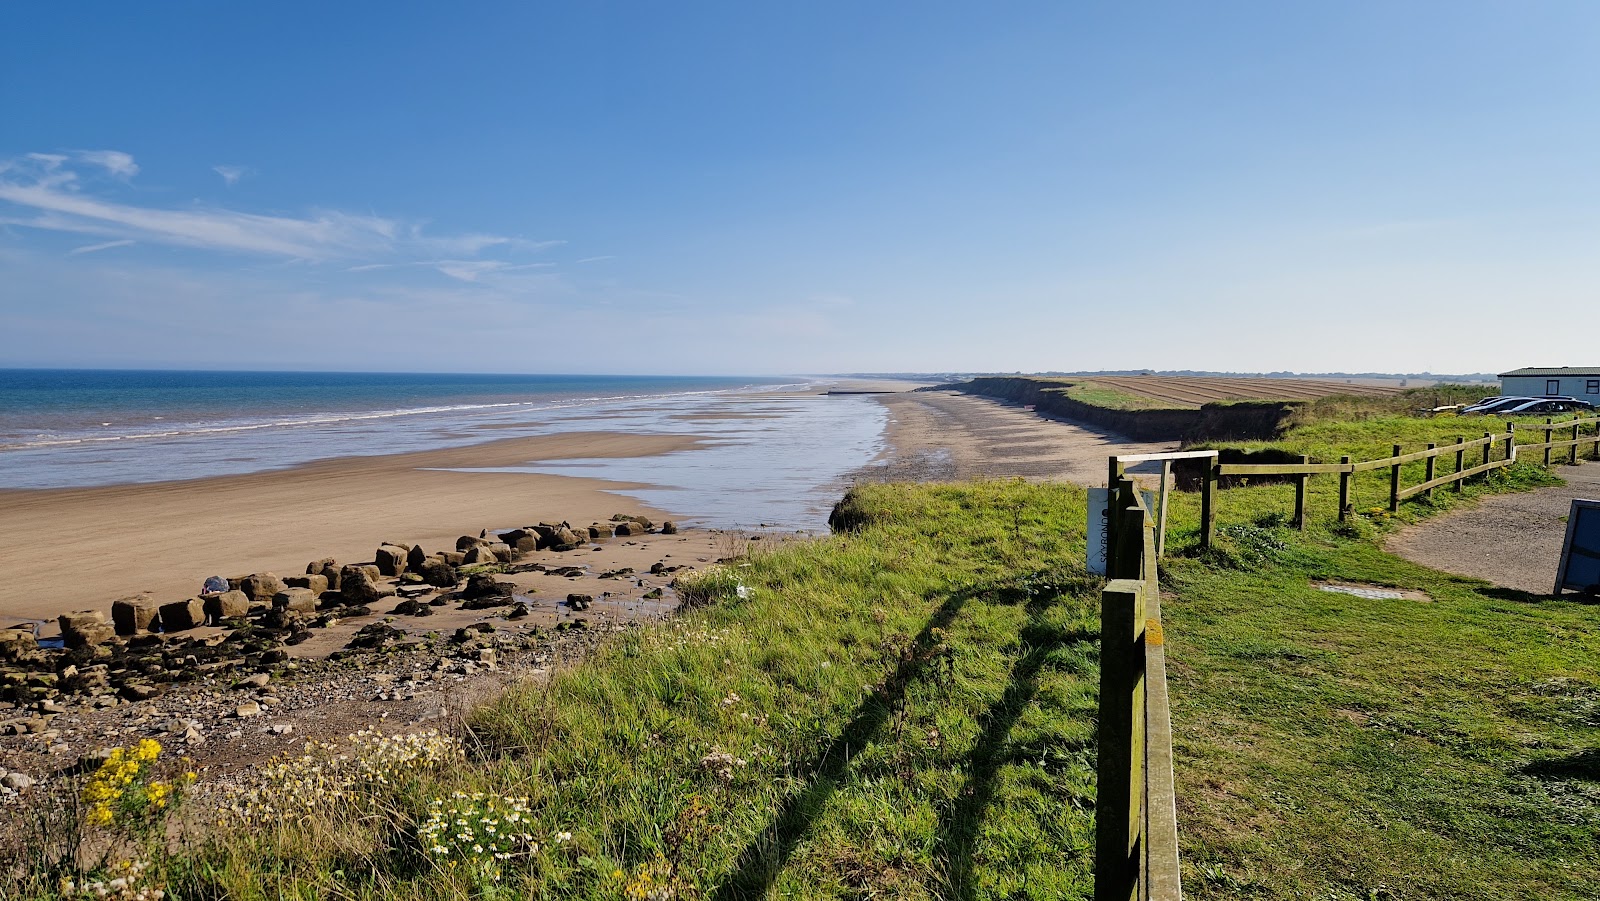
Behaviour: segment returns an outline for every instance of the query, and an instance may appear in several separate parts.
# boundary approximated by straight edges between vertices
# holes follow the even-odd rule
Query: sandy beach
[[[162,602],[194,596],[207,576],[269,571],[287,575],[302,572],[307,561],[330,556],[345,562],[367,561],[383,540],[420,544],[429,550],[453,549],[458,535],[557,519],[583,525],[621,511],[668,519],[666,513],[605,491],[626,485],[592,479],[519,473],[462,473],[436,469],[511,466],[538,460],[645,456],[696,447],[695,437],[584,432],[552,436],[506,439],[465,447],[383,456],[336,459],[283,470],[204,479],[97,488],[0,492],[0,622],[51,618],[69,609],[107,609],[116,598],[146,591]]]

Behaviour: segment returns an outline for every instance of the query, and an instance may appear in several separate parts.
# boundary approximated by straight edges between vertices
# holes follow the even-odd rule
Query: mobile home
[[[1535,367],[1516,370],[1500,374],[1502,394],[1508,396],[1569,396],[1593,402],[1600,402],[1600,367]]]

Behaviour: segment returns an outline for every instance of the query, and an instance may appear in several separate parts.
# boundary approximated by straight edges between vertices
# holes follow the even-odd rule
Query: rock
[[[517,529],[498,534],[500,541],[504,543],[518,553],[529,553],[538,549],[539,536],[536,531],[528,529]]]
[[[329,577],[320,573],[285,578],[286,587],[304,588],[320,595],[330,590]]]
[[[160,618],[163,631],[168,633],[182,631],[204,625],[205,621],[205,604],[200,598],[190,598],[182,601],[171,602],[160,607]]]
[[[614,533],[616,537],[629,537],[638,534],[642,534],[643,530],[636,524],[631,522],[620,522],[615,526]]]
[[[235,718],[248,718],[258,716],[262,714],[263,710],[260,704],[254,701],[249,701],[237,706],[234,711]]]
[[[333,591],[337,591],[341,590],[341,577],[342,567],[330,562],[322,571],[322,575],[327,579],[327,590]]]
[[[0,784],[14,791],[22,791],[30,788],[36,784],[36,780],[20,772],[8,772],[4,777],[0,777]]]
[[[493,596],[511,596],[516,590],[515,584],[510,582],[496,580],[492,574],[478,573],[469,577],[464,593],[465,598],[470,599]]]
[[[587,535],[580,535],[572,529],[564,526],[553,535],[551,548],[558,551],[570,550],[586,544]]]
[[[80,611],[74,613],[62,614],[58,619],[65,645],[69,648],[81,648],[98,646],[112,637],[115,629],[105,621],[105,616],[99,611]]]
[[[296,613],[315,613],[318,595],[307,588],[286,588],[274,595],[272,600],[274,608],[286,609]]]
[[[401,616],[413,616],[418,615],[419,611],[424,610],[431,612],[431,608],[414,599],[407,599],[396,605],[390,613]]]
[[[407,557],[406,562],[408,570],[415,571],[419,570],[428,557],[419,544],[411,547],[407,553]]]
[[[115,630],[118,635],[130,636],[142,632],[154,631],[159,613],[159,606],[144,597],[131,597],[114,601],[111,610]]]
[[[474,565],[495,564],[501,562],[498,556],[490,547],[483,545],[474,545],[465,551],[463,557],[463,565]]]
[[[144,701],[158,696],[161,692],[160,687],[145,683],[123,683],[120,692],[123,697],[130,701]]]
[[[386,643],[403,639],[405,633],[384,623],[374,623],[360,629],[346,646],[350,648],[380,648]]]
[[[567,603],[570,608],[576,611],[583,611],[589,609],[593,601],[593,597],[586,594],[573,593],[567,596]]]
[[[420,563],[416,570],[426,584],[437,587],[446,588],[454,588],[458,582],[459,578],[454,567],[440,557],[429,557]]]
[[[455,551],[445,551],[440,555],[449,565],[458,567],[464,564],[464,560],[465,556],[463,552]]]
[[[663,521],[660,531],[662,535],[670,535],[678,533],[678,528],[673,521]]]
[[[206,740],[195,726],[189,726],[183,733],[181,737],[184,742],[190,746],[199,746],[204,744]]]
[[[346,604],[372,604],[385,597],[392,596],[394,591],[378,584],[379,575],[375,572],[369,572],[367,567],[356,565],[347,565],[340,570],[340,592]]]
[[[250,597],[242,591],[232,590],[218,594],[209,596],[203,599],[205,614],[217,622],[224,619],[243,617],[250,613],[251,605]]]
[[[31,630],[25,629],[6,629],[0,631],[0,660],[17,660],[37,649],[37,640]]]
[[[458,538],[455,545],[456,552],[464,552],[473,547],[484,546],[495,543],[486,537],[463,535]]]
[[[489,667],[494,667],[497,663],[497,653],[495,649],[491,648],[480,648],[477,653],[477,662],[482,665]]]
[[[243,591],[254,604],[265,605],[278,593],[284,590],[286,586],[282,579],[272,573],[254,573],[241,580],[239,590]]]
[[[292,724],[285,723],[271,726],[271,732],[276,735],[287,735],[292,733],[294,729]]]
[[[644,516],[623,514],[615,514],[610,518],[615,523],[629,522],[638,526],[643,530],[648,531],[653,525],[652,521]]]
[[[517,619],[527,617],[531,611],[527,604],[519,601],[515,603],[510,611],[505,614],[507,619]]]
[[[250,676],[244,679],[239,683],[239,687],[244,688],[253,688],[260,689],[265,688],[270,684],[271,678],[269,674],[263,673],[258,673]]]
[[[305,573],[309,575],[314,574],[320,574],[329,568],[336,568],[337,564],[335,558],[323,558],[319,560],[313,561],[306,566]]]
[[[614,530],[609,526],[602,526],[597,524],[588,527],[588,533],[590,540],[596,541],[606,539],[614,536]]]
[[[406,568],[406,556],[409,550],[394,545],[386,544],[379,547],[375,553],[375,560],[381,576],[396,577],[402,574]]]

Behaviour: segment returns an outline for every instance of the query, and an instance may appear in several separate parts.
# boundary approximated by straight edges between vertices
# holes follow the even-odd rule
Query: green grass
[[[701,586],[702,607],[674,622],[620,636],[588,661],[541,684],[514,688],[473,715],[477,757],[451,773],[414,775],[376,812],[306,829],[254,830],[189,848],[163,866],[177,898],[455,898],[475,892],[471,873],[428,866],[410,833],[430,799],[460,790],[527,796],[544,829],[571,831],[572,841],[510,866],[497,887],[507,897],[616,898],[647,869],[681,897],[930,898],[1088,897],[1092,891],[1094,729],[1097,682],[1098,583],[1084,572],[1084,492],[1080,488],[1007,482],[951,486],[865,486],[852,497],[861,531],[758,553]]]
[[[1169,402],[1117,390],[1092,381],[1086,381],[1073,384],[1065,390],[1066,396],[1086,404],[1109,409],[1121,410],[1190,409],[1194,407],[1175,405]]]

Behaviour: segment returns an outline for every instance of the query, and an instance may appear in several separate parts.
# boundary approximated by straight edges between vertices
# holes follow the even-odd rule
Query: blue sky
[[[539,372],[702,373],[1158,368],[1460,372],[1592,362],[1600,308],[1600,5],[1589,3],[688,3],[165,3],[12,5],[0,51],[0,365]]]

